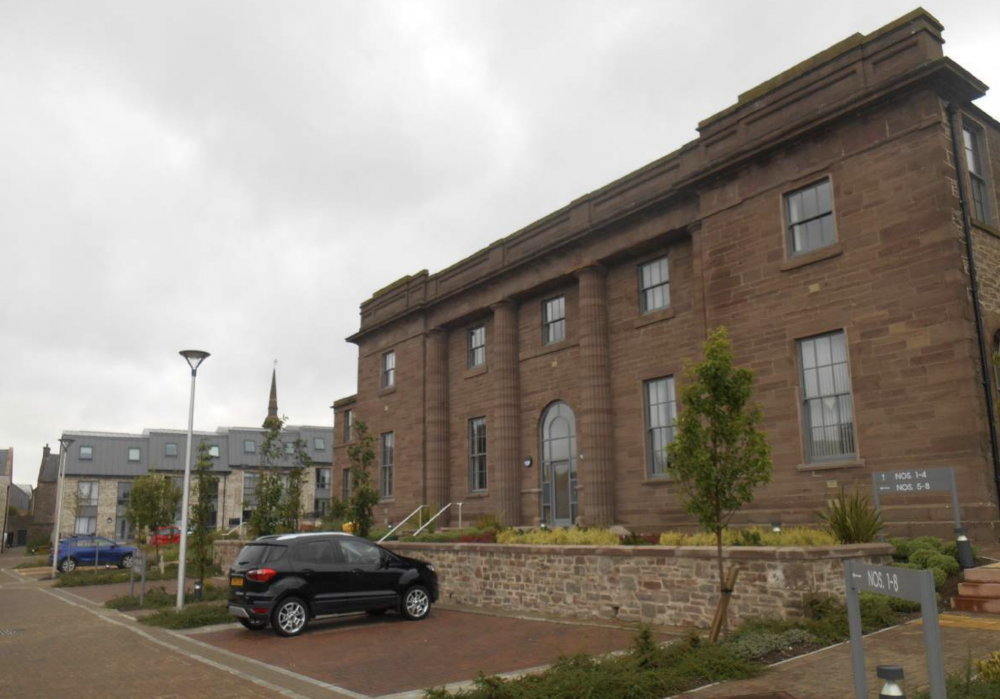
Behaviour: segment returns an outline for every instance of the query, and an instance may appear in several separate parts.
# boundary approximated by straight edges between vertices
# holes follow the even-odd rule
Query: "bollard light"
[[[880,692],[879,699],[905,699],[905,695],[898,683],[904,679],[904,672],[902,666],[892,665],[879,665],[876,672],[878,679],[886,681]]]
[[[202,601],[202,580],[196,580],[194,584],[194,596],[197,603]]]
[[[964,570],[975,567],[975,563],[971,543],[966,535],[964,527],[956,530],[957,536],[957,549],[960,566]]]

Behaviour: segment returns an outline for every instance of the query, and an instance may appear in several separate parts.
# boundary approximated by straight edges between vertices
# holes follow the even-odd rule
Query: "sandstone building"
[[[465,521],[489,512],[514,525],[620,524],[649,531],[691,524],[665,471],[664,445],[671,441],[684,360],[697,357],[710,329],[727,326],[739,364],[752,367],[773,453],[774,478],[742,516],[745,522],[803,522],[843,485],[871,492],[871,473],[907,467],[955,466],[965,518],[980,536],[997,521],[996,375],[992,358],[1000,338],[999,122],[972,104],[988,87],[943,54],[942,24],[921,9],[867,35],[855,35],[741,95],[734,105],[700,122],[696,140],[433,275],[424,270],[380,290],[361,305],[360,329],[348,339],[359,347],[357,394],[336,402],[335,450],[342,492],[348,491],[346,447],[353,438],[351,420],[364,420],[375,437],[380,521],[398,521],[420,504],[462,503]],[[946,498],[887,502],[886,514],[897,532],[950,531]]]

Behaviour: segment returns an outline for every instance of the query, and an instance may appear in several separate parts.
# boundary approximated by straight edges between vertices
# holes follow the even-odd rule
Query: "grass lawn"
[[[129,581],[131,572],[127,569],[112,569],[108,570],[89,568],[79,568],[71,573],[59,573],[53,587],[74,587],[120,583]],[[159,568],[147,568],[146,581],[155,581],[177,578],[177,570],[168,567],[165,573],[160,573]],[[137,582],[142,578],[137,571],[135,577]]]
[[[138,595],[134,596],[122,595],[105,602],[106,607],[122,611],[132,611],[140,609],[166,609],[174,606],[176,602],[176,595],[161,586],[147,590],[144,596],[143,605],[139,605]],[[228,589],[224,587],[218,587],[211,585],[207,585],[203,588],[202,601],[209,602],[225,600],[228,595]],[[194,592],[185,593],[185,603],[194,603]]]

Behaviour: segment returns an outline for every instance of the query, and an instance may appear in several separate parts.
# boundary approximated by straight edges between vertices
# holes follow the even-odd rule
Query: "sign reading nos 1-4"
[[[915,469],[875,473],[875,487],[877,492],[882,495],[893,493],[906,493],[950,491],[952,489],[953,477],[951,468],[919,468]]]

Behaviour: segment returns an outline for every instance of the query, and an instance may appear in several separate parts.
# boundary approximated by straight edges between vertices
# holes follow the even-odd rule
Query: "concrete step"
[[[983,583],[1000,584],[1000,564],[991,564],[991,565],[972,568],[964,571],[964,578],[966,583]]]
[[[995,614],[1000,614],[1000,599],[973,597],[953,597],[951,601],[951,605],[953,609],[959,611]]]
[[[963,582],[958,585],[959,597],[973,597],[995,599],[1000,599],[1000,583]]]

